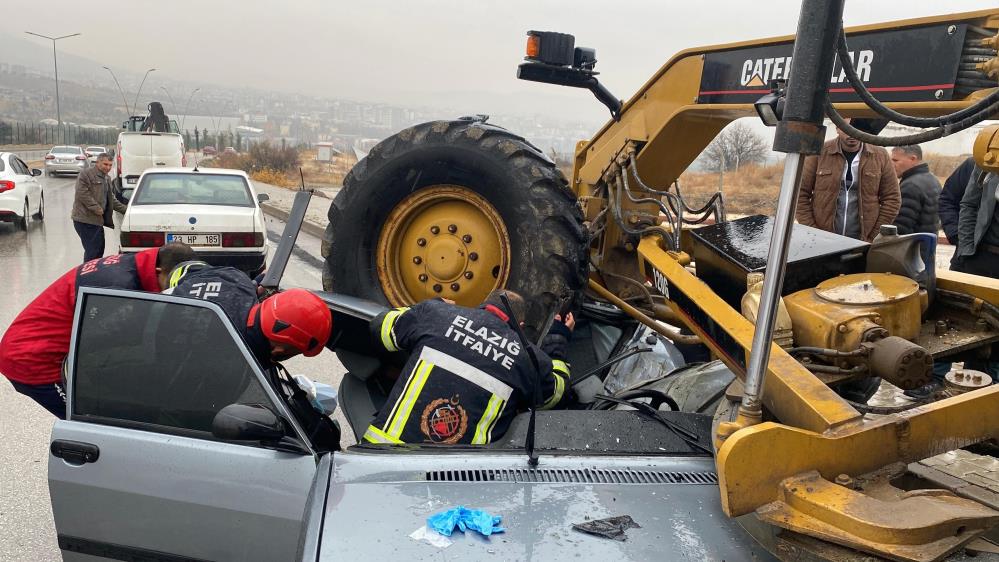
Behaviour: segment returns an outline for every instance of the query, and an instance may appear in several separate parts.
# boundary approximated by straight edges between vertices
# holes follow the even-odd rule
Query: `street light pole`
[[[68,38],[81,35],[81,33],[77,33],[56,37],[51,37],[37,33],[26,31],[24,33],[43,38],[52,41],[55,81],[56,91],[56,98],[57,120],[59,128],[62,129],[60,98],[59,88],[58,71],[56,45],[57,40]],[[65,131],[63,131],[63,142],[65,142]]]
[[[135,101],[133,102],[133,106],[132,113],[134,114],[141,91],[145,81],[149,74],[150,73],[156,70],[156,68],[149,68],[146,72],[140,84],[135,97]]]
[[[168,89],[161,85],[160,89],[164,91],[167,95],[171,102],[171,106],[174,108],[177,108],[177,106],[174,99],[172,98],[172,94],[170,93]]]
[[[129,106],[125,95],[116,76],[111,68],[107,66],[103,66],[112,76],[118,90],[122,97],[123,101],[123,107],[126,112],[126,121],[130,117]]]
[[[190,94],[188,99],[184,107],[183,114],[180,127],[184,131],[184,123],[186,120],[187,113],[189,106],[194,94],[201,90],[199,88],[195,88]]]

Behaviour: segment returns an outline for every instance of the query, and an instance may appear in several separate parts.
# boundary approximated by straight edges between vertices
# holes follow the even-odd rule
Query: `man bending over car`
[[[244,340],[262,367],[302,354],[310,358],[320,353],[329,339],[332,329],[332,315],[325,303],[316,295],[304,289],[291,289],[279,292],[260,301],[258,285],[243,272],[231,267],[212,267],[202,261],[189,264],[180,264],[170,280],[170,291],[175,296],[197,298],[214,302],[220,306]]]
[[[21,312],[7,329],[0,344],[0,373],[7,377],[18,392],[31,398],[58,417],[63,418],[66,412],[66,398],[62,380],[62,364],[68,354],[76,304],[77,287],[97,287],[158,292],[169,286],[168,276],[177,264],[195,259],[195,252],[183,243],[172,243],[161,247],[132,254],[114,255],[91,260],[67,272],[48,287]]]
[[[427,300],[413,306],[386,311],[371,322],[374,337],[390,352],[406,350],[410,356],[385,405],[365,432],[364,439],[370,443],[487,444],[507,431],[514,416],[534,402],[536,385],[541,385],[539,409],[552,409],[565,399],[570,373],[563,354],[575,321],[570,312],[563,323],[559,316],[539,349],[534,347],[540,370],[535,369],[515,330],[511,326],[501,298],[505,295],[516,318],[523,318],[526,308],[523,298],[511,291],[498,290],[491,293],[478,309],[461,307],[440,299]]]

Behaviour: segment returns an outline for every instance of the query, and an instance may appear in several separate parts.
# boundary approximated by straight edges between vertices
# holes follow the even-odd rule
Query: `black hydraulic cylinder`
[[[834,62],[836,41],[841,28],[845,0],[803,0],[801,7],[783,116],[777,127],[773,149],[777,152],[807,154],[818,154],[824,141],[825,129],[823,123],[824,109]]]

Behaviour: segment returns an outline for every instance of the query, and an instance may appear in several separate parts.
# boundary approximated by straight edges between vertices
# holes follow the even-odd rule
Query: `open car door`
[[[317,470],[317,457],[294,417],[274,391],[250,352],[218,306],[206,301],[156,294],[85,288],[79,294],[67,374],[68,419],[57,421],[52,431],[48,477],[58,541],[65,560],[91,560],[90,556],[151,560],[285,560],[295,558],[305,509]]]

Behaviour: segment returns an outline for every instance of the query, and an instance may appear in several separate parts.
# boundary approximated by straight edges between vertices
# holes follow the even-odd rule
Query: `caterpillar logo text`
[[[786,80],[789,76],[791,68],[792,56],[782,57],[748,59],[743,62],[741,76],[741,85],[749,87],[761,87],[766,86],[773,80]],[[850,58],[854,63],[858,74],[864,82],[870,81],[871,67],[874,60],[874,50],[861,50],[855,57],[855,52],[848,53]],[[837,63],[834,69],[831,79],[831,83],[840,83],[846,81],[846,75],[841,65]]]

